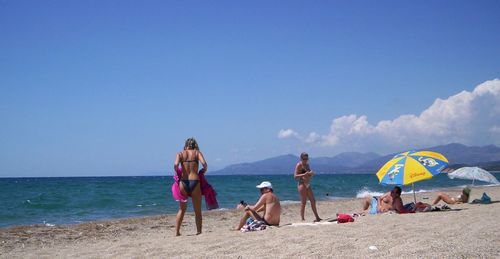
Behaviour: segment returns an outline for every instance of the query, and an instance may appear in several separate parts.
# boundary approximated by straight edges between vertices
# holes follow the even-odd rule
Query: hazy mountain
[[[397,153],[390,154],[382,156],[374,153],[345,152],[332,157],[311,157],[310,163],[313,170],[318,173],[374,173]],[[423,149],[441,153],[447,157],[450,163],[450,167],[471,166],[477,165],[489,170],[500,170],[500,148],[494,145],[478,147],[471,147],[456,143],[451,144],[444,145]],[[288,154],[254,162],[235,164],[231,165],[219,170],[211,172],[211,174],[292,174],[296,163],[299,161],[299,157],[291,154]]]
[[[494,145],[490,145],[481,147],[471,147],[456,143],[452,143],[450,144],[421,149],[438,152],[444,155],[450,163],[450,167],[454,168],[458,168],[462,166],[475,165],[480,165],[486,163],[500,160],[500,148]],[[357,168],[362,171],[376,171],[395,155],[399,153],[394,153],[388,155],[382,156],[374,160],[368,161]],[[488,166],[493,166],[496,164],[491,162]]]
[[[479,147],[469,147],[461,144],[455,143],[439,146],[429,148],[429,150],[441,153],[445,155],[452,164],[464,163],[465,164],[475,164],[483,162],[487,162],[500,160],[500,148],[494,145],[491,145]]]
[[[246,163],[234,164],[217,171],[211,172],[211,174],[288,174],[293,173],[294,167],[299,158],[294,155],[288,154],[250,163]]]
[[[296,164],[299,160],[299,157],[294,155],[288,154],[250,163],[246,163],[234,164],[210,173],[214,174],[292,174]],[[333,157],[316,157],[318,158],[311,157],[310,164],[315,172],[324,172],[329,173],[339,171],[347,171],[351,168],[356,167],[365,162],[373,159],[379,157],[376,153],[369,153],[346,152]]]

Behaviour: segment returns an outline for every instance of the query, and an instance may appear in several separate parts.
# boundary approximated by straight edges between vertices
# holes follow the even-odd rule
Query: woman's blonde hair
[[[192,137],[190,138],[188,138],[185,142],[185,144],[184,149],[193,150],[199,150],[199,148],[196,140]]]

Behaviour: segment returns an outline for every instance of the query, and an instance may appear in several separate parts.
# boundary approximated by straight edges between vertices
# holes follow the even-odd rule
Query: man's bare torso
[[[267,221],[266,222],[272,225],[279,225],[280,220],[281,208],[280,202],[276,195],[275,196],[273,192],[269,192],[264,194],[262,198],[265,199],[265,210],[263,218]]]

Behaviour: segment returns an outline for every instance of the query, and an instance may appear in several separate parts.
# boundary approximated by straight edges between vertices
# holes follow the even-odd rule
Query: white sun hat
[[[272,189],[272,184],[268,181],[263,181],[262,183],[256,186],[256,188],[260,188],[258,189],[264,188],[268,188]]]

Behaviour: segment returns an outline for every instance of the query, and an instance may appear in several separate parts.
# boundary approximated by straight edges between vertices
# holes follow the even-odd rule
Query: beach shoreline
[[[422,257],[449,258],[466,257],[499,258],[500,249],[496,244],[500,243],[500,225],[495,223],[500,213],[500,203],[486,204],[462,204],[450,205],[453,210],[449,211],[409,214],[391,214],[369,215],[357,218],[355,222],[346,224],[290,224],[299,222],[299,204],[290,203],[283,206],[282,219],[279,227],[274,227],[260,232],[242,233],[232,230],[239,220],[241,212],[234,210],[203,211],[203,235],[195,236],[194,216],[192,212],[186,214],[181,231],[184,236],[174,238],[175,214],[86,222],[73,225],[46,226],[42,225],[9,227],[0,229],[0,258],[52,257],[178,257],[183,258],[200,257],[241,257],[246,258],[255,256],[288,258],[293,257],[348,257],[352,258],[402,256],[413,258]],[[336,213],[352,213],[361,211],[361,198],[353,198],[318,202],[318,211],[323,219],[335,217]],[[500,200],[500,186],[488,187],[473,187],[471,200],[478,198],[485,192],[495,201]],[[417,201],[431,203],[436,196],[436,192],[417,193]],[[442,189],[448,193],[455,196],[460,193],[460,187]],[[313,217],[309,203],[306,209],[306,222],[312,222]],[[402,195],[404,203],[413,202],[413,194]]]

